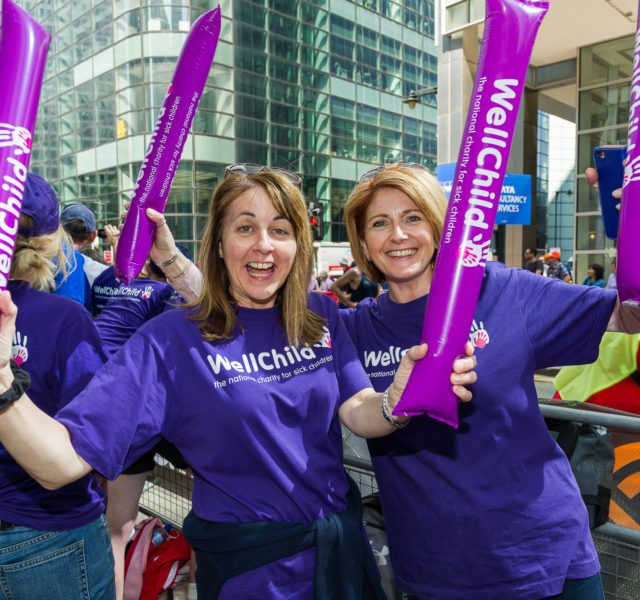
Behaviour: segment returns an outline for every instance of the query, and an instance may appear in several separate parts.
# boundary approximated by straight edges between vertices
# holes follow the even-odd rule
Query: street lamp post
[[[421,102],[421,98],[425,97],[430,95],[437,94],[438,89],[437,85],[432,87],[415,90],[411,90],[407,98],[403,99],[403,103],[407,104],[410,109],[414,109],[417,104]]]

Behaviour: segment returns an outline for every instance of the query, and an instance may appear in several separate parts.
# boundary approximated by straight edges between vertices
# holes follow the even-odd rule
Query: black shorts
[[[163,439],[154,447],[135,461],[122,472],[122,474],[133,475],[150,472],[154,470],[155,463],[154,459],[156,454],[160,454],[164,458],[173,464],[173,466],[179,469],[187,469],[189,467],[179,451],[173,444]]]

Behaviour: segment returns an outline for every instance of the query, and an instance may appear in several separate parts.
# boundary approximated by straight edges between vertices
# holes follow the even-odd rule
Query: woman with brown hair
[[[361,436],[384,436],[394,431],[398,424],[389,414],[404,388],[414,361],[424,355],[425,346],[410,349],[387,393],[373,393],[333,302],[320,294],[306,295],[312,269],[312,244],[304,199],[295,183],[282,173],[264,169],[228,175],[213,194],[201,254],[204,286],[191,307],[169,311],[141,327],[79,396],[52,419],[37,409],[25,394],[0,414],[0,442],[44,487],[55,488],[95,470],[111,479],[163,437],[177,447],[194,471],[193,510],[185,522],[185,534],[196,552],[198,593],[205,598],[374,598],[381,594],[368,543],[363,542],[358,495],[343,471],[340,422]],[[0,294],[0,394],[12,386],[13,376],[7,359],[15,312],[8,294]],[[184,269],[168,279],[179,280],[190,267],[176,256],[167,261]]]

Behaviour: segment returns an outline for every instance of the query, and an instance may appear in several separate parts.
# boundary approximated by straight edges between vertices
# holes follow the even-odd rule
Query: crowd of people
[[[604,331],[640,332],[639,312],[619,304],[615,292],[596,285],[576,286],[489,262],[465,355],[452,364],[451,385],[461,401],[459,430],[423,416],[401,417],[392,415],[414,365],[427,352],[419,337],[443,227],[447,201],[437,181],[424,167],[403,164],[382,166],[363,175],[348,198],[344,216],[355,264],[330,287],[345,308],[323,294],[308,291],[313,272],[313,246],[299,177],[281,170],[235,164],[212,195],[197,265],[176,245],[162,213],[146,211],[158,228],[145,272],[128,286],[116,282],[107,266],[93,279],[93,321],[82,296],[72,300],[51,293],[75,271],[89,277],[60,221],[57,199],[47,182],[30,173],[9,290],[0,294],[0,495],[0,588],[8,598],[122,598],[122,557],[144,479],[158,450],[166,450],[176,465],[193,469],[193,509],[184,522],[184,533],[196,553],[198,595],[202,598],[347,599],[384,598],[369,544],[363,536],[360,494],[343,469],[341,425],[367,440],[382,499],[396,584],[407,598],[603,598],[598,559],[589,531],[587,514],[565,455],[549,436],[537,404],[532,373],[545,366],[593,362]],[[96,226],[77,204],[73,207],[74,227],[90,237]],[[565,315],[552,326],[537,317],[545,307]],[[97,475],[108,478],[106,497]]]
[[[560,279],[568,283],[573,283],[571,274],[568,268],[561,261],[561,254],[559,250],[554,250],[539,257],[537,249],[527,248],[524,253],[524,268],[529,271],[536,274],[555,279]],[[611,260],[610,273],[606,281],[604,267],[598,263],[594,263],[590,264],[587,271],[587,275],[582,282],[583,285],[612,289],[616,289],[616,257]]]

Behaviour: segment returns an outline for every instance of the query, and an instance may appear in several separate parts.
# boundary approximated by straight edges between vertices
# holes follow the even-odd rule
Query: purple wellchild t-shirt
[[[202,519],[226,522],[252,522],[256,521],[309,522],[345,508],[348,488],[342,465],[342,438],[337,412],[343,401],[370,385],[333,301],[319,294],[311,294],[310,307],[329,321],[323,339],[312,347],[290,348],[280,321],[280,309],[237,309],[243,330],[232,339],[221,343],[205,342],[196,325],[182,308],[169,311],[147,323],[116,353],[88,388],[56,417],[70,430],[73,446],[98,472],[112,479],[162,437],[176,445],[194,472],[193,511]],[[313,549],[238,576],[225,584],[221,598],[266,599],[313,598]]]
[[[385,438],[369,440],[369,448],[379,484],[389,538],[392,562],[399,588],[424,598],[452,599],[469,598],[491,600],[498,598],[536,599],[560,593],[565,579],[589,577],[600,569],[590,534],[586,511],[566,457],[549,435],[539,409],[533,378],[534,370],[550,366],[593,362],[616,301],[615,292],[572,285],[494,263],[488,263],[470,337],[476,348],[478,382],[472,386],[473,401],[459,406],[460,427],[457,431],[437,420],[416,416],[406,428]],[[382,391],[390,384],[403,352],[419,341],[427,296],[404,304],[395,304],[386,293],[376,302],[365,300],[353,311],[342,314],[375,390]]]
[[[120,348],[142,324],[163,312],[167,307],[174,291],[167,283],[146,278],[137,278],[127,285],[116,280],[114,267],[110,267],[97,277],[92,288],[94,313],[97,316],[95,322],[104,344],[105,351],[110,355]]]
[[[82,391],[106,360],[99,336],[86,309],[74,300],[34,290],[24,282],[10,281],[8,288],[18,309],[15,338],[12,351],[14,359],[32,377],[28,395],[37,406],[49,415],[53,415]],[[45,490],[22,469],[0,444],[0,519],[30,528],[47,531],[67,530],[76,528],[96,520],[104,511],[104,497],[95,475],[89,475],[56,491]]]

